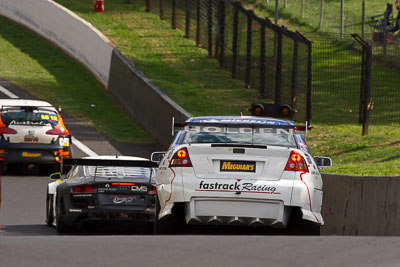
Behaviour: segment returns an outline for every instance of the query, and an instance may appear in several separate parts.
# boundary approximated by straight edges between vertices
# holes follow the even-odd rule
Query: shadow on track
[[[2,225],[1,229],[0,230],[0,236],[49,236],[56,235],[56,232],[54,228],[49,227],[46,225]]]

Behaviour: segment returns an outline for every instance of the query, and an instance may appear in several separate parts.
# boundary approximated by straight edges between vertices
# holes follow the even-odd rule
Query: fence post
[[[363,71],[361,83],[362,88],[361,89],[360,95],[362,99],[362,103],[360,103],[360,107],[362,107],[362,122],[362,136],[368,135],[369,117],[369,112],[372,108],[372,105],[370,101],[371,85],[372,60],[372,45],[367,42],[358,35],[353,33],[351,36],[360,44],[364,47],[362,51],[363,53],[362,69]]]
[[[239,6],[240,4],[240,2],[235,2],[234,7],[234,14],[233,29],[232,48],[232,70],[231,68],[232,78],[234,78],[234,80],[237,76],[237,50],[238,34],[239,20],[238,22],[239,16],[238,4]]]
[[[324,0],[320,0],[320,13],[319,24],[319,28],[321,29],[323,25],[323,12]]]
[[[364,46],[362,46],[362,50],[361,67],[361,76],[360,89],[360,93],[359,112],[359,122],[360,124],[363,123],[363,117],[364,113],[363,111],[364,101],[364,97],[365,79],[365,57],[366,51]]]
[[[247,40],[246,44],[247,48],[246,63],[245,85],[246,88],[251,88],[251,63],[252,42],[252,22],[253,12],[249,11],[248,11],[247,15],[248,19],[247,28]]]
[[[283,37],[282,34],[282,30],[281,28],[278,32],[277,37],[277,47],[276,66],[276,78],[275,97],[275,103],[277,104],[281,102],[281,90],[282,85],[281,81],[282,69],[282,41]]]
[[[159,4],[160,6],[159,5],[160,13],[160,19],[163,20],[165,19],[164,12],[164,0],[160,0]]]
[[[266,84],[265,86],[266,75],[266,54],[265,56],[266,51],[265,34],[266,27],[264,23],[261,23],[261,27],[260,38],[261,42],[260,43],[260,96],[264,98],[266,94],[265,93]]]
[[[190,38],[190,30],[191,14],[191,0],[186,0],[186,12],[185,29],[185,38]]]
[[[151,12],[151,0],[146,0],[146,12]]]
[[[344,0],[341,0],[341,16],[340,31],[340,38],[343,38],[344,30]]]
[[[364,110],[363,117],[362,134],[363,136],[368,135],[369,119],[369,112],[372,107],[371,104],[370,100],[371,86],[371,82],[372,60],[372,46],[368,43],[366,49],[366,54],[365,59],[366,57],[365,76],[364,98]]]
[[[172,0],[172,22],[171,22],[173,30],[174,29],[176,29],[176,0]]]
[[[365,0],[363,0],[362,3],[362,15],[361,30],[361,34],[362,34],[361,36],[364,40],[365,28]]]
[[[208,0],[208,56],[211,57],[212,57],[212,22],[212,11],[213,13],[212,5],[212,1],[214,0]]]
[[[309,41],[307,41],[307,51],[308,55],[307,66],[307,108],[306,121],[308,121],[309,125],[311,124],[312,114],[312,43]]]
[[[298,86],[298,55],[299,45],[298,40],[295,39],[294,42],[293,61],[292,77],[291,94],[291,105],[295,110],[297,96]]]
[[[300,32],[296,31],[297,34],[303,41],[307,46],[307,83],[306,104],[306,120],[310,126],[311,123],[312,115],[312,42],[302,35]]]
[[[200,12],[201,4],[201,0],[197,0],[197,5],[196,22],[196,45],[199,46],[201,41],[201,24],[200,17],[201,13]]]
[[[219,39],[218,37],[219,43],[219,58],[218,56],[220,66],[222,67],[224,64],[225,36],[225,0],[224,2],[223,0],[219,2],[219,26],[218,25],[219,31]]]

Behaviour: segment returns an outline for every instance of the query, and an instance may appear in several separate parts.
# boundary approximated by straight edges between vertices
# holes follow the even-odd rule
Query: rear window
[[[288,134],[275,134],[256,133],[252,134],[246,133],[220,133],[200,132],[186,131],[182,142],[187,144],[194,143],[226,143],[243,144],[266,145],[271,145],[291,147],[296,147],[296,143],[294,139],[294,135]]]
[[[30,108],[21,108],[5,109],[1,111],[1,119],[3,123],[7,126],[12,125],[46,125],[50,124],[50,125],[54,126],[58,124],[58,117],[56,112],[47,110]]]
[[[135,167],[125,167],[103,166],[86,166],[85,169],[86,174],[93,176],[107,178],[122,178],[120,179],[127,178],[149,178],[153,170],[149,168]]]

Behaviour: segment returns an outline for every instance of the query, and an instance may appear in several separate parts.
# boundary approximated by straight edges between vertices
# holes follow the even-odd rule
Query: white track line
[[[79,140],[72,136],[72,144],[77,146],[81,151],[85,153],[89,156],[98,156],[98,154],[93,151],[88,147],[81,142]]]
[[[14,94],[6,89],[2,86],[0,84],[0,92],[1,92],[9,97],[13,99],[15,99],[20,98]]]
[[[93,151],[88,147],[84,144],[74,137],[72,137],[72,142],[76,147],[89,156],[98,156],[98,154]],[[0,92],[1,92],[9,97],[13,99],[15,99],[20,98],[2,86],[0,84]]]

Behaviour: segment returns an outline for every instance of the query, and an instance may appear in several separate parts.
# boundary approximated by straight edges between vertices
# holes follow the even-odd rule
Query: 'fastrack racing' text
[[[229,191],[238,192],[242,192],[261,193],[276,194],[276,187],[265,185],[256,185],[253,183],[245,182],[247,183],[240,183],[236,181],[235,183],[218,183],[220,182],[209,183],[202,181],[200,181],[199,185],[199,189],[196,189],[196,191],[224,191],[231,192]]]

